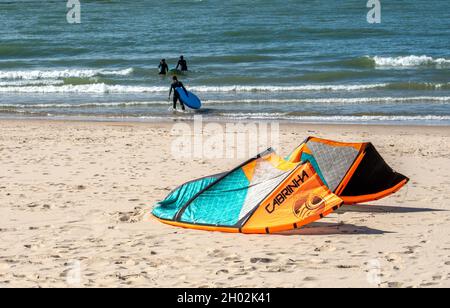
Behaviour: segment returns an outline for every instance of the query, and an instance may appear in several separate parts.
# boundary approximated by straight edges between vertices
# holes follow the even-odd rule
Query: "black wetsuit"
[[[158,69],[159,67],[160,71],[159,74],[162,75],[166,75],[169,70],[169,68],[167,64],[168,63],[163,62],[165,63],[160,63]]]
[[[180,96],[177,90],[175,89],[179,88],[183,88],[187,93],[187,91],[182,82],[178,81],[176,81],[171,84],[170,94],[173,90],[174,91],[173,102],[173,108],[176,109],[176,105],[177,101],[180,101],[180,104],[182,108],[182,110],[185,110],[185,107],[183,103],[180,98]]]
[[[179,66],[181,70],[182,71],[188,71],[187,61],[183,59],[182,61],[181,58],[178,62],[177,66],[177,70]]]

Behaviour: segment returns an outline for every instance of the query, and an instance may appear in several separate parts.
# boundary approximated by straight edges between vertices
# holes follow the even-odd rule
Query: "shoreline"
[[[336,127],[340,126],[369,127],[395,127],[412,128],[417,127],[444,128],[450,128],[450,125],[444,124],[417,124],[411,123],[395,124],[402,121],[399,121],[391,124],[385,123],[352,123],[344,122],[340,123],[336,122],[325,123],[319,122],[297,122],[288,120],[262,119],[213,119],[202,117],[202,123],[217,123],[221,124],[234,123],[278,123],[283,126],[305,126],[309,125],[313,126]],[[63,117],[59,118],[55,117],[54,118],[36,117],[31,118],[13,117],[0,117],[0,122],[42,122],[81,123],[115,123],[153,125],[165,125],[177,123],[183,123],[190,124],[194,122],[194,119],[160,119],[154,120],[134,118],[124,119],[92,118],[90,119],[86,117],[75,118]]]

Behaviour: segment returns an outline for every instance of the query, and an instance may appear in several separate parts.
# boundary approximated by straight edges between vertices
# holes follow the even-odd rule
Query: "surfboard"
[[[201,102],[199,98],[194,94],[193,93],[188,91],[187,94],[189,95],[186,95],[186,93],[183,88],[176,88],[176,90],[180,96],[180,100],[181,100],[183,104],[192,109],[200,109],[201,107]]]

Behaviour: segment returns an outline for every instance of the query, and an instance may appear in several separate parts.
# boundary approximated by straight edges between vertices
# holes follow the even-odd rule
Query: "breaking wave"
[[[382,57],[378,56],[372,57],[367,57],[373,61],[376,67],[406,68],[409,67],[433,66],[437,68],[450,68],[450,59],[440,58],[435,58],[428,56],[424,55],[420,56],[410,55],[411,56],[388,57]]]
[[[379,121],[388,122],[415,122],[432,121],[437,122],[446,121],[450,121],[450,116],[423,115],[417,116],[395,115],[351,115],[321,116],[311,116],[291,115],[288,113],[238,113],[234,114],[223,114],[222,117],[238,120],[277,120],[301,122],[328,122],[332,123],[353,122],[381,122]]]
[[[0,79],[19,80],[34,80],[49,79],[72,78],[86,78],[98,76],[124,76],[131,75],[135,69],[129,67],[128,69],[118,70],[103,70],[81,69],[54,70],[34,70],[12,71],[0,71]]]
[[[448,96],[437,97],[429,96],[421,96],[419,97],[380,97],[340,98],[328,98],[306,99],[253,99],[231,100],[207,100],[203,101],[203,105],[236,104],[315,104],[350,104],[373,103],[397,103],[420,102],[450,102],[450,97]],[[131,101],[129,102],[101,102],[72,104],[66,103],[49,103],[27,104],[4,104],[0,103],[0,109],[10,108],[13,109],[53,109],[64,108],[68,109],[73,108],[115,108],[158,106],[168,105],[168,101]]]
[[[198,86],[194,86],[190,88],[193,92],[204,93],[231,93],[254,92],[294,92],[317,91],[352,91],[377,90],[443,90],[450,89],[450,83],[443,84],[427,83],[393,83],[391,84],[368,84],[346,85],[314,85],[292,86]],[[72,93],[103,94],[152,93],[163,93],[168,91],[168,86],[138,86],[110,85],[103,83],[95,83],[93,84],[66,85],[59,86],[55,85],[33,86],[28,85],[24,86],[4,86],[0,87],[0,93]]]
[[[63,80],[49,79],[45,79],[43,80],[18,80],[4,81],[0,81],[0,87],[14,87],[35,86],[43,86],[54,85],[52,86],[59,85],[63,85],[64,81]]]

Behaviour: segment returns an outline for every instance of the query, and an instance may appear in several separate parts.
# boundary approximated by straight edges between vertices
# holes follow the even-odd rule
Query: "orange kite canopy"
[[[407,183],[407,178],[395,172],[389,167],[370,143],[353,144],[336,142],[315,138],[309,138],[286,159],[281,158],[271,149],[251,159],[227,173],[207,177],[187,183],[177,188],[163,201],[154,208],[153,215],[162,222],[175,226],[212,231],[251,233],[273,233],[295,229],[322,218],[337,209],[343,204],[370,201],[378,199],[394,193]]]

